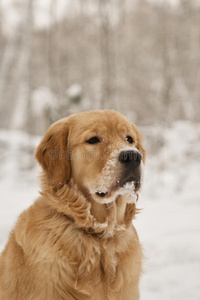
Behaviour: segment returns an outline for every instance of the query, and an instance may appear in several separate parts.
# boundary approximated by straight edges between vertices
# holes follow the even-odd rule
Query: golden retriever
[[[0,300],[82,300],[86,299],[95,300],[139,300],[139,281],[142,270],[142,249],[135,229],[132,223],[136,210],[136,203],[141,184],[141,176],[145,158],[145,151],[141,143],[141,136],[137,127],[121,114],[112,110],[84,112],[62,119],[50,126],[36,150],[35,156],[43,170],[42,176],[41,195],[32,206],[21,214],[14,229],[11,233],[5,249],[0,258]]]

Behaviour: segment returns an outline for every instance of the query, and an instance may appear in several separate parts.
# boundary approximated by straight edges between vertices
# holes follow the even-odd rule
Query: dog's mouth
[[[126,185],[126,184],[130,183],[134,183],[132,184],[134,187],[134,191],[137,192],[138,192],[141,187],[141,183],[140,176],[136,178],[137,177],[131,176],[127,178],[125,178],[123,179],[118,182],[117,187],[125,187]]]
[[[100,197],[102,198],[109,194],[107,191],[106,193],[100,192],[96,192],[95,194]]]
[[[115,192],[121,193],[120,192],[124,191],[124,193],[126,192],[127,188],[129,193],[131,192],[136,193],[140,190],[141,186],[141,182],[139,177],[138,179],[132,176],[128,178],[125,178],[122,180],[117,181],[117,182],[113,188],[112,188],[108,191],[103,191],[105,192],[99,191],[95,192],[96,195],[101,198],[107,198],[111,197]]]

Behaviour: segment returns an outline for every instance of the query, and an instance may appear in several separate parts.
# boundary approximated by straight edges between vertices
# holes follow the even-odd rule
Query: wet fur
[[[145,157],[145,152],[141,144],[141,138],[138,129],[124,117],[115,111],[93,111],[72,116],[59,121],[50,127],[36,150],[36,157],[43,169],[41,195],[30,208],[22,213],[19,217],[16,225],[10,235],[7,245],[0,258],[0,300],[82,300],[86,299],[95,300],[139,300],[139,281],[142,271],[142,251],[136,231],[132,224],[132,220],[136,212],[135,204],[126,203],[121,195],[114,202],[107,204],[99,204],[93,199],[86,186],[86,181],[98,174],[105,164],[108,158],[89,162],[87,157],[82,161],[71,158],[80,148],[87,153],[87,149],[83,142],[89,119],[94,132],[95,123],[98,128],[102,127],[108,138],[112,136],[110,142],[117,149],[116,139],[120,140],[117,132],[126,126],[131,128],[136,140],[135,145],[143,154],[143,161]],[[82,229],[91,227],[95,230],[95,234],[90,234]],[[98,154],[103,154],[103,142]],[[53,151],[57,151],[57,157]]]

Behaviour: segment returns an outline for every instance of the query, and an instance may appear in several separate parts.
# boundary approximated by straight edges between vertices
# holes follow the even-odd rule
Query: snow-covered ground
[[[144,274],[141,284],[141,300],[168,300],[172,299],[181,300],[196,300],[200,299],[200,154],[200,125],[193,126],[191,123],[178,121],[170,128],[151,128],[146,131],[149,143],[152,147],[151,154],[155,149],[155,145],[151,145],[151,140],[159,142],[161,146],[157,153],[153,155],[150,154],[147,161],[144,187],[139,206],[143,209],[140,215],[138,215],[135,224],[145,251],[146,258],[144,266]]]
[[[149,152],[146,167],[143,191],[139,199],[138,208],[143,208],[134,223],[138,231],[145,252],[144,273],[141,282],[141,300],[200,300],[200,294],[200,176],[200,125],[180,121],[175,123],[169,128],[150,127],[144,129],[146,145]],[[32,137],[20,132],[0,130],[0,161],[1,165],[0,174],[0,252],[5,245],[9,233],[14,224],[19,213],[30,205],[38,195],[39,187],[38,177],[39,169],[33,159],[33,150],[39,141],[39,137]]]

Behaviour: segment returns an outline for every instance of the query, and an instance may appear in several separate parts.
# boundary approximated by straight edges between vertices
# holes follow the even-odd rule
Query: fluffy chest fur
[[[10,262],[10,269],[14,264],[17,270],[21,275],[20,283],[16,278],[15,272],[10,276],[4,284],[5,291],[11,296],[18,288],[21,282],[26,282],[27,293],[19,288],[17,297],[22,300],[53,300],[76,299],[80,300],[85,299],[123,299],[123,289],[140,275],[141,271],[141,261],[142,253],[138,238],[133,226],[112,233],[112,237],[103,239],[97,235],[91,235],[78,228],[76,224],[60,213],[56,213],[40,199],[31,207],[20,216],[15,230],[12,234],[11,238],[13,245],[13,261]],[[9,265],[0,264],[2,269],[6,272]],[[14,261],[14,253],[18,255],[18,260]],[[29,270],[27,275],[25,269]]]

